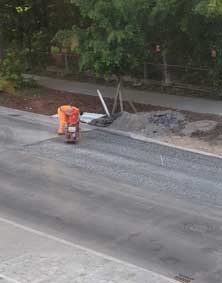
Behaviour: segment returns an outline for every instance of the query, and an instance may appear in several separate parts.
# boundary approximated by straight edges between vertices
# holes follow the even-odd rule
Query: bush
[[[37,87],[37,83],[32,79],[25,79],[23,76],[24,71],[25,73],[26,68],[25,64],[26,60],[25,53],[26,52],[18,54],[12,50],[8,50],[4,58],[0,63],[0,91],[3,91],[11,93],[15,93],[16,88],[17,89],[23,88],[36,89]]]
[[[55,46],[52,46],[51,49],[51,54],[55,55],[60,53],[60,48]]]
[[[1,78],[0,81],[0,92],[7,92],[13,94],[15,93],[15,86],[13,82],[5,80],[6,79]]]
[[[3,81],[8,81],[12,82],[15,86],[16,87],[21,87],[24,81],[22,74],[23,74],[25,70],[25,66],[24,62],[25,62],[24,58],[22,54],[18,54],[15,52],[11,50],[8,50],[4,58],[0,63],[0,71],[1,77]]]

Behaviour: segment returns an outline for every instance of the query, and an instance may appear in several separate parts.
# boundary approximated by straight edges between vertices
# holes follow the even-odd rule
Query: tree
[[[157,0],[152,2],[152,5],[150,15],[149,26],[147,29],[150,43],[155,42],[160,46],[159,57],[156,53],[155,57],[158,58],[162,57],[165,65],[170,61],[174,64],[185,65],[197,65],[209,68],[211,74],[213,66],[215,78],[216,78],[216,74],[220,68],[218,63],[221,59],[219,50],[222,42],[222,27],[221,8],[222,2],[219,0],[202,0],[192,1],[182,0],[178,1],[172,0]],[[216,60],[212,60],[210,53],[211,48],[217,48],[217,56]],[[154,54],[151,52],[151,60],[154,60]],[[219,79],[219,74],[217,74],[217,78]],[[166,81],[168,81],[167,76],[166,77]]]
[[[118,80],[124,75],[136,74],[138,70],[146,59],[154,60],[162,60],[167,67],[168,62],[184,65],[199,65],[210,68],[210,75],[215,82],[220,80],[222,69],[221,55],[222,37],[222,4],[221,0],[129,0],[48,0],[1,0],[0,11],[0,58],[5,48],[12,47],[19,53],[25,50],[30,66],[35,65],[40,61],[41,55],[49,52],[53,38],[63,48],[68,46],[68,50],[73,50],[77,42],[79,42],[78,52],[80,56],[80,65],[82,70],[89,69],[99,76],[107,76],[115,74]],[[166,76],[166,81],[170,80]]]
[[[144,0],[108,0],[75,0],[71,1],[78,6],[83,20],[81,26],[76,29],[79,35],[80,47],[79,49],[81,70],[90,69],[97,76],[104,76],[115,75],[118,81],[116,96],[115,103],[119,96],[121,109],[123,111],[122,96],[122,76],[135,72],[138,67],[140,67],[147,55],[147,44],[145,28],[150,5],[150,1]],[[114,104],[113,112],[115,111],[116,103]]]
[[[147,51],[146,44],[146,38],[144,30],[149,7],[149,1],[145,0],[131,0],[127,1],[121,0],[112,0],[108,1],[100,0],[75,0],[73,1],[79,8],[84,21],[78,32],[80,40],[80,47],[79,51],[81,56],[81,68],[89,68],[97,75],[106,75],[115,74],[119,79],[122,75],[129,74],[141,64],[146,56]]]
[[[209,18],[214,18],[220,16],[222,16],[222,1],[220,0],[202,0],[198,3],[196,4],[195,9],[196,12]]]
[[[209,75],[210,81],[213,86],[217,87],[222,85],[222,25],[222,4],[221,0],[202,0],[194,7],[194,12],[201,20],[200,26],[205,27],[205,32],[198,37],[201,45],[199,49],[203,51],[203,48],[207,49],[209,54],[208,59],[209,60],[203,59],[207,64],[209,68]]]
[[[108,0],[72,0],[78,6],[83,20],[80,28],[76,29],[79,36],[80,46],[79,50],[80,58],[80,65],[82,70],[89,69],[97,76],[101,76],[105,77],[111,75],[115,75],[117,79],[118,83],[113,112],[115,111],[116,103],[119,96],[121,109],[123,111],[122,96],[122,75],[131,75],[139,67],[143,64],[148,52],[145,28],[150,5],[150,1],[144,0]]]
[[[2,31],[6,42],[6,46],[12,47],[19,52],[24,51],[26,52],[30,62],[34,65],[39,62],[40,54],[44,54],[44,52],[49,52],[51,44],[51,41],[58,30],[66,28],[76,24],[76,19],[78,16],[75,10],[69,0],[17,0],[13,1],[7,0],[2,0],[0,8],[0,21],[2,24]]]

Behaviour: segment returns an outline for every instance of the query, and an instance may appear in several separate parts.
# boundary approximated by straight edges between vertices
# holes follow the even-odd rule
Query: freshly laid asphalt
[[[172,279],[180,275],[189,276],[194,283],[221,283],[222,269],[222,159],[205,156],[151,143],[147,143],[116,135],[97,129],[83,131],[80,143],[76,145],[66,145],[61,137],[56,136],[56,121],[44,116],[0,108],[0,181],[0,217],[49,234],[94,251],[128,262]],[[4,242],[0,247],[2,262],[8,257],[7,249],[17,265],[21,251],[14,254],[11,249],[3,248],[11,245],[8,235],[12,235],[14,228],[1,229],[1,238]],[[120,277],[113,279],[115,271],[112,266],[107,272],[110,282],[134,282]],[[0,263],[0,276],[6,274],[2,279],[14,278],[6,263],[5,270]],[[21,247],[29,247],[33,240],[18,234],[18,243],[25,239]],[[152,279],[148,277],[147,282],[163,282],[157,277]],[[37,282],[55,282],[49,274],[46,280]],[[33,282],[23,277],[16,282]],[[54,265],[62,269],[61,259]],[[32,256],[25,260],[26,264],[33,260]],[[22,265],[16,274],[24,271]],[[121,272],[126,276],[128,270]]]

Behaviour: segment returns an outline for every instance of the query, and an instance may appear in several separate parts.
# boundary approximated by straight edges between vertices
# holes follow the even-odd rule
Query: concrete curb
[[[199,150],[183,147],[168,143],[156,140],[156,139],[145,137],[141,135],[132,133],[130,132],[125,132],[123,131],[106,128],[97,128],[99,127],[95,128],[100,131],[107,132],[112,134],[126,137],[139,141],[155,144],[162,146],[168,147],[174,149],[180,150],[191,153],[213,158],[222,159],[222,155],[219,155]]]

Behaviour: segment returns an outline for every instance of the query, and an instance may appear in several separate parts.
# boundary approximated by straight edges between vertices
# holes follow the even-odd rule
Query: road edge
[[[130,132],[120,131],[122,130],[117,130],[106,128],[97,127],[96,129],[103,132],[107,132],[112,134],[127,137],[138,141],[155,144],[179,150],[183,150],[182,151],[196,154],[201,155],[208,157],[220,159],[222,159],[222,155],[219,155],[208,152],[203,151],[195,149],[179,146],[177,146],[171,143],[164,142],[151,138],[146,137],[141,135]]]
[[[205,156],[207,157],[216,158],[221,160],[222,159],[222,155],[219,155],[199,150],[184,147],[175,145],[170,143],[159,141],[155,139],[146,137],[141,135],[130,132],[120,131],[122,130],[117,130],[109,128],[98,127],[87,125],[89,126],[88,130],[88,132],[90,127],[93,130],[97,130],[110,133],[116,135],[127,137],[138,141],[155,144],[179,150],[186,152],[192,153]],[[3,111],[3,113],[7,113],[8,115],[8,110],[10,110],[10,113],[20,113],[23,115],[35,117],[40,119],[46,117],[51,119],[51,121],[55,121],[55,118],[52,117],[55,115],[45,115],[26,111],[7,107],[0,106],[0,112]]]

